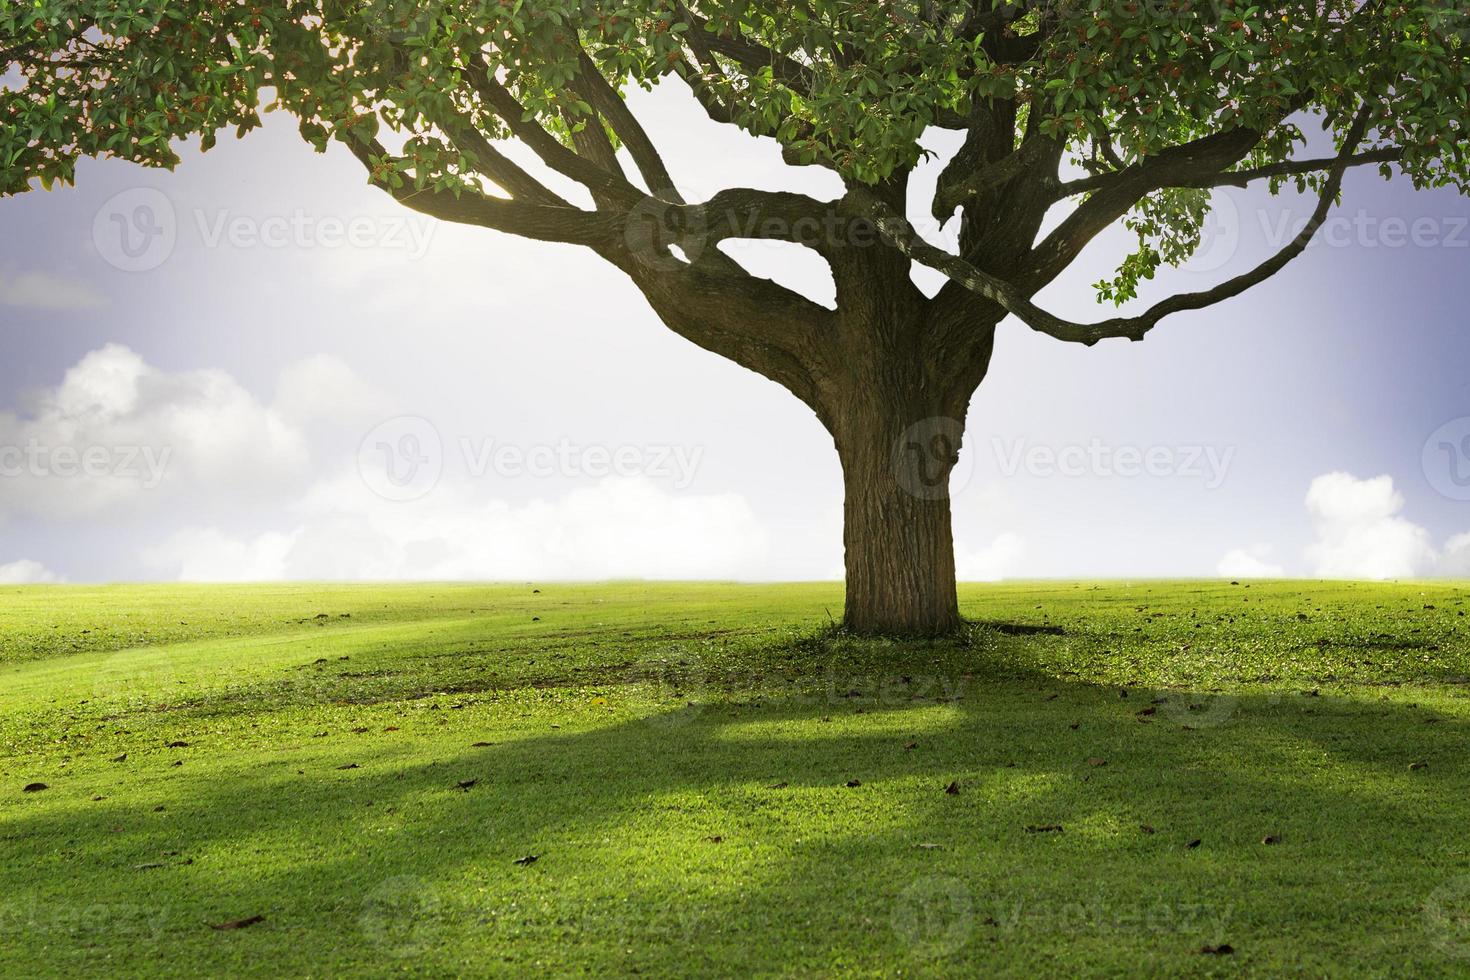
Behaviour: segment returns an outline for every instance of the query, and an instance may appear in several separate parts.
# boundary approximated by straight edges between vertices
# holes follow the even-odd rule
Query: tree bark
[[[958,456],[963,430],[963,410],[946,409],[908,396],[901,385],[885,390],[870,390],[843,417],[835,438],[845,480],[845,549],[846,589],[844,626],[851,632],[868,635],[937,636],[951,633],[960,627],[948,481]]]

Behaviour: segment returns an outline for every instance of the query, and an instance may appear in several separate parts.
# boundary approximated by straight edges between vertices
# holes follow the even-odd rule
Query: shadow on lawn
[[[663,693],[679,706],[582,732],[547,730],[481,748],[467,726],[464,750],[424,763],[392,741],[295,738],[279,762],[207,782],[186,767],[159,784],[162,814],[97,802],[6,821],[4,847],[82,859],[50,862],[40,882],[30,861],[6,859],[0,872],[4,894],[109,908],[130,904],[153,910],[140,946],[162,956],[212,957],[220,938],[200,924],[262,913],[267,921],[229,941],[263,951],[305,936],[347,967],[413,960],[451,968],[466,949],[524,966],[558,949],[565,967],[812,970],[993,967],[1018,950],[1076,957],[1075,965],[1145,964],[1223,942],[1269,950],[1309,933],[1323,962],[1348,954],[1364,939],[1341,930],[1345,900],[1382,924],[1385,939],[1443,963],[1470,951],[1470,935],[1449,912],[1436,919],[1437,887],[1468,869],[1453,837],[1466,818],[1466,718],[1357,698],[1128,691],[1019,670],[993,651],[867,647],[826,662],[832,682],[801,690],[757,671],[701,678],[693,705],[677,676]],[[915,661],[972,669],[905,681],[899,671]]]

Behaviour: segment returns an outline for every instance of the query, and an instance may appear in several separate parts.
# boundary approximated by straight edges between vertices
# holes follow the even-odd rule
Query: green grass
[[[825,630],[841,603],[836,586],[616,585],[7,588],[0,592],[0,975],[762,974],[767,975],[1465,975],[1470,972],[1470,653],[1465,589],[1455,585],[1170,583],[966,586],[961,601],[976,625],[963,643],[913,644],[842,639]],[[223,932],[210,925],[260,915],[263,922]]]

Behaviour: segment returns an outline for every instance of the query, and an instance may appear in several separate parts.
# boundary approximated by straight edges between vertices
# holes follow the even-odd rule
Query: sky
[[[202,155],[189,146],[172,174],[108,160],[83,163],[75,187],[0,199],[0,583],[44,581],[362,579],[838,579],[842,568],[840,468],[831,440],[809,410],[777,385],[689,344],[664,328],[629,281],[586,251],[435,222],[403,209],[373,188],[345,150],[316,155],[278,114],[262,130]],[[1272,576],[1390,578],[1470,575],[1470,202],[1451,191],[1421,191],[1367,169],[1348,178],[1342,204],[1312,249],[1272,281],[1223,306],[1166,320],[1144,343],[1061,344],[1010,320],[1001,326],[990,374],[975,396],[952,490],[960,578]],[[839,194],[830,174],[784,167],[774,145],[706,121],[685,91],[673,84],[633,98],[686,197],[699,201],[730,185]],[[1300,227],[1312,202],[1262,190],[1222,192],[1200,255],[1147,287],[1141,301],[1205,287],[1251,267]],[[1127,253],[1128,233],[1115,228],[1038,299],[1058,315],[1089,321],[1115,315],[1090,289]],[[742,242],[730,249],[747,267],[830,305],[833,284],[818,260],[794,245]],[[934,133],[910,203],[917,223],[953,134]],[[953,240],[930,220],[920,226],[933,241]]]

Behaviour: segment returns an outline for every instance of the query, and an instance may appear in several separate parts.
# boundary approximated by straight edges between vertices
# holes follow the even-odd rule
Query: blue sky
[[[0,451],[0,579],[729,577],[751,579],[837,578],[841,565],[841,484],[835,451],[811,413],[775,385],[686,343],[663,328],[631,285],[588,253],[429,222],[373,191],[346,153],[312,154],[282,117],[260,132],[160,173],[110,161],[82,165],[77,187],[0,200]],[[1354,173],[1326,237],[1273,282],[1219,308],[1166,321],[1144,344],[1062,345],[1010,321],[1003,325],[990,376],[975,397],[954,506],[962,577],[1294,574],[1375,577],[1470,574],[1469,507],[1452,465],[1470,475],[1470,405],[1470,200]],[[785,169],[772,147],[705,122],[676,89],[637,100],[688,196],[698,200],[725,186],[791,187],[833,195],[821,173]],[[1258,261],[1310,208],[1301,198],[1231,191],[1203,254],[1147,293],[1205,287]],[[1121,229],[1103,238],[1041,299],[1057,313],[1084,320],[1112,314],[1094,304],[1089,284],[1109,273],[1128,243]],[[831,287],[812,257],[786,246],[748,242],[736,250],[749,267],[825,300]],[[140,244],[144,218],[167,228],[171,247],[127,255],[118,220]],[[94,451],[92,471],[34,460],[38,450]],[[383,467],[427,460],[402,486]]]

